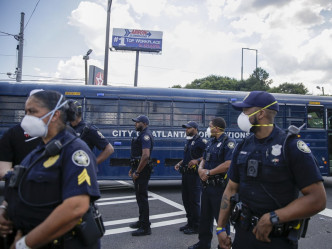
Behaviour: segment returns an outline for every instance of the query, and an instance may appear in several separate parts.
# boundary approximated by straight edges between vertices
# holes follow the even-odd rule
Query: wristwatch
[[[206,173],[207,176],[210,176],[210,170],[207,170]]]
[[[279,223],[279,218],[275,212],[273,211],[271,212],[270,213],[270,220],[273,225],[278,225]]]

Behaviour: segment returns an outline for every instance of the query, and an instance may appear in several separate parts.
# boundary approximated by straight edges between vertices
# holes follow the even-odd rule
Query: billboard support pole
[[[104,66],[104,76],[103,85],[107,85],[108,70],[108,66],[109,48],[109,36],[110,22],[110,18],[111,10],[112,0],[108,0],[107,15],[106,33],[105,51]]]
[[[137,87],[138,74],[138,70],[139,56],[139,51],[136,51],[136,56],[135,71],[134,86],[135,87]]]

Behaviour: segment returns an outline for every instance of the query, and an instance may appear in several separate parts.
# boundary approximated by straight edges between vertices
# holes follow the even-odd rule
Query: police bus
[[[199,124],[199,135],[206,137],[206,129],[211,119],[220,115],[226,120],[227,126],[226,133],[238,141],[248,135],[240,130],[237,125],[237,118],[240,113],[231,107],[231,102],[242,101],[248,92],[212,90],[199,90],[168,88],[148,88],[101,86],[92,86],[65,84],[56,84],[0,82],[0,136],[11,126],[21,121],[25,114],[24,109],[24,104],[30,91],[34,89],[55,90],[65,95],[67,99],[75,99],[82,102],[83,118],[86,122],[96,125],[113,146],[115,151],[108,160],[99,165],[98,179],[128,179],[130,148],[132,138],[137,136],[132,119],[142,114],[147,115],[150,120],[150,128],[153,134],[155,143],[152,154],[152,159],[155,165],[151,179],[180,179],[181,175],[174,169],[174,165],[182,159],[186,135],[182,125],[192,120]],[[291,125],[300,126],[305,123],[306,125],[301,131],[300,135],[310,148],[318,161],[321,173],[325,176],[331,175],[332,169],[332,97],[307,95],[273,94],[279,103],[280,109],[276,117],[276,124],[280,127],[286,129]]]

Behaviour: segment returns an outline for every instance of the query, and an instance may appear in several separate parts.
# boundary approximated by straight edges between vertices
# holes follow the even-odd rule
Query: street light
[[[322,93],[324,97],[324,87],[322,87],[316,86],[317,89],[322,89]]]
[[[89,56],[92,52],[94,50],[90,49],[89,49],[86,54],[86,55],[83,56],[83,60],[85,60],[85,85],[87,85],[87,61],[89,60]]]
[[[241,81],[243,81],[243,50],[247,49],[245,50],[251,50],[256,51],[256,72],[257,70],[257,60],[258,62],[257,56],[258,50],[256,49],[246,48],[242,48],[242,53],[241,68]]]

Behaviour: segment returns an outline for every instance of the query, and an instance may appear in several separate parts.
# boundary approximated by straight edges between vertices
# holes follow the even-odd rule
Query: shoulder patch
[[[81,150],[76,150],[72,155],[72,160],[75,165],[80,166],[86,167],[87,166],[90,164],[90,159],[88,155],[85,151]]]
[[[150,136],[148,135],[146,135],[142,138],[146,141],[149,141],[150,140]]]
[[[206,145],[208,141],[207,140],[207,139],[202,139],[202,140]]]
[[[55,163],[58,159],[60,156],[61,155],[54,155],[56,156],[49,157],[43,164],[44,167],[46,168],[50,167],[55,164]]]
[[[97,129],[97,134],[102,138],[104,138],[103,134],[98,130]]]
[[[311,153],[311,150],[310,149],[304,141],[300,140],[298,141],[297,142],[297,148],[301,151],[305,153]]]
[[[229,149],[234,149],[235,145],[235,144],[232,140],[230,143],[229,141],[227,145]]]

